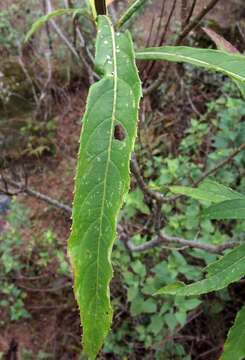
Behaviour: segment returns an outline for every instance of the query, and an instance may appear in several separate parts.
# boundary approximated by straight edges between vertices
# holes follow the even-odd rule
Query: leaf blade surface
[[[142,49],[136,50],[136,58],[140,60],[165,60],[173,62],[183,62],[191,64],[199,67],[203,67],[209,70],[217,71],[222,73],[232,78],[233,80],[241,82],[241,84],[245,83],[245,56],[238,54],[232,54],[225,52],[217,50],[196,48],[181,46],[176,47],[174,46],[166,46],[162,47]]]
[[[96,44],[96,65],[102,75],[102,79],[90,88],[86,109],[83,119],[83,127],[81,135],[77,173],[75,183],[75,192],[73,210],[73,222],[71,235],[68,244],[68,249],[74,273],[74,291],[80,310],[80,314],[83,327],[83,340],[84,352],[90,359],[94,359],[101,347],[110,327],[112,316],[109,293],[109,285],[112,275],[112,268],[110,258],[113,244],[116,234],[116,219],[119,211],[129,187],[129,162],[136,135],[136,128],[139,102],[141,94],[141,88],[135,64],[132,43],[129,33],[115,35],[109,19],[105,16],[98,16],[98,32]],[[120,126],[124,136],[123,141],[115,138],[115,126]]]
[[[218,182],[211,180],[205,180],[196,188],[187,187],[183,186],[174,186],[170,187],[170,191],[177,194],[185,195],[197,200],[203,200],[212,202],[217,203],[228,200],[232,200],[242,198],[245,196],[239,193],[240,192],[235,191],[230,188],[218,183]]]
[[[231,329],[229,331],[227,340],[224,346],[224,351],[220,359],[221,360],[228,360],[232,359],[237,360],[243,360],[245,357],[245,340],[244,342],[245,336],[245,306],[243,306],[243,307],[238,313],[236,317],[235,322]]]
[[[211,206],[208,208],[204,210],[204,216],[208,219],[215,219],[219,220],[224,219],[245,219],[245,197],[241,198],[231,200],[227,200]]]

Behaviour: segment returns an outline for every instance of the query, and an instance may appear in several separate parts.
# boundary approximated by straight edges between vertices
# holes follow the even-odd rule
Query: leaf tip
[[[165,286],[161,288],[156,292],[152,295],[154,296],[159,295],[175,295],[178,291],[179,289],[184,287],[186,285],[182,282],[175,282],[177,283],[170,284]]]

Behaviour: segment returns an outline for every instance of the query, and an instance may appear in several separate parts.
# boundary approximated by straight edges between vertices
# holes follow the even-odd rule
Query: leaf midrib
[[[99,268],[100,250],[102,231],[103,216],[105,207],[106,194],[107,190],[107,181],[110,161],[111,159],[112,142],[113,134],[113,127],[115,120],[116,109],[117,97],[117,69],[116,48],[114,31],[107,17],[106,19],[110,27],[111,33],[112,44],[113,56],[113,84],[114,82],[113,89],[113,98],[112,115],[112,119],[111,123],[109,143],[107,160],[106,161],[105,173],[102,200],[101,210],[99,220],[100,225],[99,229],[98,244],[97,248],[96,271],[96,291],[95,298],[96,296],[95,305],[95,316],[97,316],[98,291],[99,285],[98,287],[99,277]]]

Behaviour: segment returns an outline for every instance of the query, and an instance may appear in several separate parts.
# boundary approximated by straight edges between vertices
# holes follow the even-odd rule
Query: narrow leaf
[[[84,352],[90,359],[94,359],[101,347],[110,327],[112,316],[109,291],[109,283],[112,277],[111,252],[116,233],[116,221],[119,211],[129,187],[129,162],[136,135],[136,127],[138,115],[138,109],[141,92],[140,82],[135,64],[132,42],[129,33],[115,35],[110,20],[105,16],[98,16],[98,33],[96,43],[96,66],[103,75],[101,80],[90,88],[85,114],[83,120],[83,127],[81,137],[77,173],[75,183],[75,192],[73,208],[73,219],[72,230],[68,245],[68,249],[74,273],[74,289],[76,298],[79,305],[83,332],[83,340]],[[119,137],[116,129],[120,129],[121,134]]]
[[[240,54],[240,53],[233,45],[220,35],[216,33],[216,32],[212,30],[207,28],[203,28],[203,29],[206,33],[212,40],[216,45],[218,49],[218,50],[225,51],[229,53],[233,53]],[[236,83],[242,94],[245,99],[245,84],[239,81],[236,81]]]
[[[95,4],[95,0],[87,0],[92,11],[93,18],[96,19],[97,17],[96,9]]]
[[[214,205],[213,205],[208,208],[204,210],[204,216],[209,219],[218,219],[216,220],[223,219],[245,219],[245,197],[241,199],[228,200]]]
[[[145,4],[147,0],[135,0],[130,7],[128,7],[124,14],[121,16],[117,23],[116,27],[119,28],[121,27],[127,22],[135,15],[138,13]]]
[[[33,24],[31,28],[28,32],[26,36],[25,41],[26,42],[32,37],[34,33],[42,27],[46,22],[55,17],[61,16],[64,15],[68,15],[80,12],[82,12],[82,10],[74,9],[59,9],[41,17],[36,21]]]
[[[245,357],[245,340],[244,342],[245,336],[245,306],[243,306],[243,307],[238,313],[236,317],[235,322],[231,329],[229,331],[227,340],[224,346],[224,351],[220,359],[221,360],[232,360],[230,359],[239,360],[243,360]]]
[[[199,185],[198,188],[194,188],[181,186],[173,186],[169,188],[171,192],[178,194],[189,196],[194,199],[199,200],[203,200],[218,203],[223,201],[236,199],[241,198],[245,198],[241,193],[235,191],[230,188],[211,180],[206,180]]]
[[[245,244],[244,244],[236,248],[226,255],[222,256],[224,257],[211,265],[208,269],[209,273],[207,278],[192,284],[186,285],[183,283],[170,284],[158,290],[156,294],[168,294],[184,296],[201,295],[212,291],[216,291],[224,288],[230,284],[241,279],[245,274]]]
[[[208,265],[208,266],[203,270],[207,272],[207,277],[209,277],[215,275],[221,271],[223,271],[223,269],[227,267],[232,263],[234,263],[234,264],[238,262],[245,257],[243,251],[241,251],[241,247],[239,246],[229,252],[229,255],[223,256],[218,260]]]
[[[173,62],[184,62],[200,67],[206,68],[206,69],[220,72],[230,77],[234,80],[245,84],[245,56],[238,54],[232,54],[224,52],[218,50],[206,49],[194,48],[181,46],[177,47],[171,46],[165,46],[163,47],[142,49],[136,51],[136,58],[143,60],[165,60]]]
[[[245,84],[243,82],[239,81],[235,81],[235,82],[241,93],[244,99],[245,99]]]
[[[215,44],[219,50],[224,51],[226,51],[230,53],[235,53],[239,54],[239,51],[229,42],[223,37],[212,30],[208,28],[203,27],[204,32],[208,35]]]

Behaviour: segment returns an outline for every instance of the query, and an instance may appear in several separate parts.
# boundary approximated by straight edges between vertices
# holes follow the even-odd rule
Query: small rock
[[[10,210],[9,209],[11,201],[11,198],[9,196],[5,195],[0,195],[0,213],[4,213],[8,211],[6,210]]]

